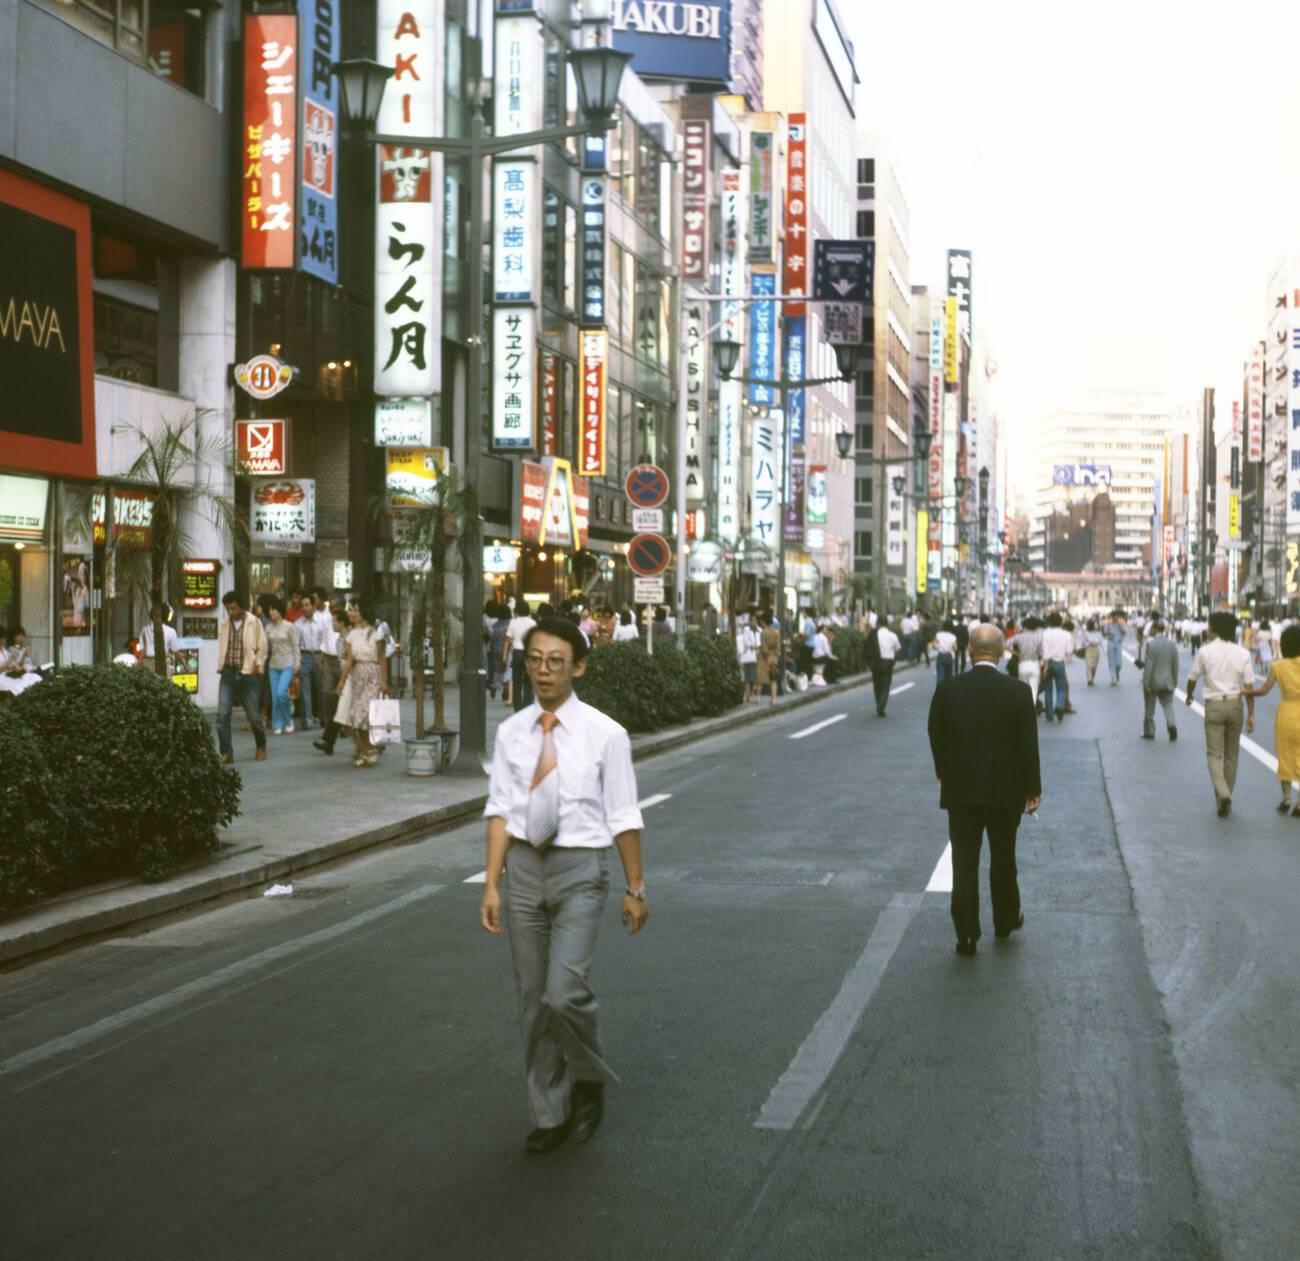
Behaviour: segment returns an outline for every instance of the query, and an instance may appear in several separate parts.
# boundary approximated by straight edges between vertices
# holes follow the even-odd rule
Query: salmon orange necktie
[[[532,780],[527,813],[527,841],[539,849],[551,844],[558,832],[559,810],[557,756],[554,728],[558,721],[556,714],[543,711],[539,719],[543,732],[542,747]]]

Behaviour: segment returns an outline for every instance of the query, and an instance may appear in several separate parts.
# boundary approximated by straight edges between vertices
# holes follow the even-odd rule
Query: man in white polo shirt
[[[1245,730],[1254,731],[1254,697],[1249,693],[1255,684],[1250,652],[1236,643],[1237,621],[1230,612],[1216,612],[1209,619],[1209,640],[1197,653],[1187,681],[1186,697],[1189,707],[1193,702],[1197,681],[1204,677],[1205,732],[1208,767],[1215,793],[1219,818],[1230,814],[1232,793],[1235,785],[1242,728],[1242,698],[1246,701]]]

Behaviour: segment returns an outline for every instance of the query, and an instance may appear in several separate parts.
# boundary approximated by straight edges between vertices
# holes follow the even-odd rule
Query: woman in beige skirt
[[[366,598],[355,596],[348,601],[347,616],[349,628],[344,639],[344,659],[340,677],[338,705],[335,718],[339,725],[350,731],[355,750],[354,767],[369,767],[377,763],[381,752],[369,742],[369,706],[371,701],[385,694],[387,689],[387,660],[383,638],[375,630],[373,613]]]

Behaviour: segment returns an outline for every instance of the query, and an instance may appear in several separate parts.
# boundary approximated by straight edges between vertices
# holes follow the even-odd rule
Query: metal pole
[[[677,281],[677,323],[676,350],[678,365],[676,430],[674,445],[674,497],[676,516],[676,561],[674,599],[676,640],[678,647],[684,649],[686,640],[687,553],[687,481],[688,469],[686,447],[689,367],[685,344],[686,326],[686,283],[680,264],[675,269]],[[674,237],[680,260],[680,244],[684,230],[684,212],[681,167],[673,170],[674,188]],[[734,638],[735,628],[730,630]]]
[[[484,124],[480,106],[472,108],[467,170],[470,180],[469,217],[469,281],[468,304],[469,345],[463,474],[466,488],[477,489],[479,482],[479,458],[482,441],[483,313],[483,148]],[[486,692],[481,660],[483,590],[481,528],[477,512],[465,524],[466,571],[463,576],[463,642],[460,678],[460,749],[454,770],[481,773],[486,750]]]

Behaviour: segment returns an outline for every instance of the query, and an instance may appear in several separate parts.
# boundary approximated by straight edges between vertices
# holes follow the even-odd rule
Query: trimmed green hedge
[[[609,715],[631,732],[651,732],[663,726],[684,723],[697,716],[716,716],[741,703],[744,694],[741,673],[732,642],[726,638],[691,630],[687,636],[685,652],[677,648],[674,641],[658,640],[652,657],[638,641],[603,645],[588,654],[586,673],[575,687],[580,698]]]
[[[159,879],[180,862],[218,849],[217,830],[238,814],[240,781],[237,771],[221,765],[207,720],[182,691],[148,671],[119,667],[71,667],[31,688],[0,710],[0,764],[7,768],[0,780],[0,906],[11,906],[78,885],[125,874]]]
[[[867,634],[847,627],[836,627],[831,636],[832,651],[836,658],[834,677],[840,678],[865,672],[869,668],[866,659]]]

